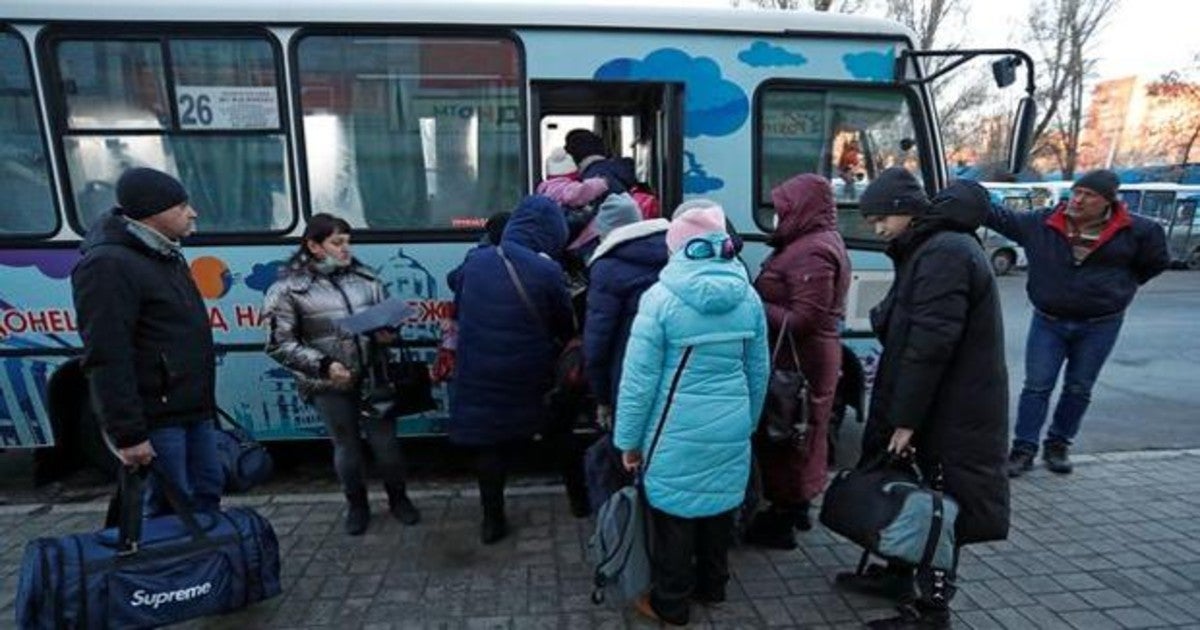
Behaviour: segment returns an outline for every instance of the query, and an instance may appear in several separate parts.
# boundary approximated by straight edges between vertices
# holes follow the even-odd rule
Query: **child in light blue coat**
[[[709,200],[692,200],[679,207],[665,237],[671,256],[658,281],[643,294],[627,345],[620,383],[614,439],[628,469],[641,468],[653,526],[653,584],[650,594],[636,602],[639,613],[679,626],[689,621],[688,597],[711,603],[724,600],[728,572],[727,555],[732,536],[733,512],[742,503],[750,469],[751,437],[763,407],[769,369],[767,332],[763,307],[734,251],[721,207]],[[660,420],[663,424],[661,435],[647,462],[642,457],[649,451]],[[677,371],[679,384],[671,392]]]

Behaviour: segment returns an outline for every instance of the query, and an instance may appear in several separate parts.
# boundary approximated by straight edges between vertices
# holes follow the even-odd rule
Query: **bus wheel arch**
[[[47,390],[48,413],[50,417],[56,445],[53,449],[46,449],[48,455],[59,461],[48,466],[48,471],[61,475],[76,470],[83,465],[90,465],[107,476],[115,478],[119,462],[107,448],[101,436],[99,422],[89,403],[87,383],[79,358],[74,358],[61,365],[50,378]]]
[[[76,429],[80,406],[86,394],[86,385],[79,359],[75,358],[67,361],[54,370],[47,382],[46,397],[47,413],[55,446],[38,449],[34,454],[34,483],[38,485],[58,480],[78,469],[81,460]]]

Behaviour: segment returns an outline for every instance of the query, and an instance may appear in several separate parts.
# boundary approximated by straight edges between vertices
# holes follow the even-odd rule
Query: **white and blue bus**
[[[185,245],[192,271],[207,304],[219,354],[217,403],[264,440],[323,436],[321,422],[297,396],[290,376],[264,356],[260,311],[264,292],[313,213],[329,212],[346,218],[355,228],[356,254],[384,277],[390,294],[408,299],[416,309],[403,331],[431,359],[453,301],[444,277],[474,243],[487,216],[511,207],[540,180],[543,157],[571,126],[595,129],[615,151],[632,157],[668,211],[686,197],[705,196],[720,202],[747,242],[745,258],[756,272],[771,224],[770,188],[795,173],[812,172],[838,179],[841,227],[853,251],[855,280],[845,329],[860,372],[871,373],[872,346],[866,315],[890,283],[890,266],[856,212],[855,197],[880,169],[899,164],[918,173],[931,191],[947,183],[934,105],[921,67],[923,55],[992,56],[998,83],[1012,83],[1016,67],[1025,62],[1032,93],[1032,67],[1020,51],[913,52],[913,33],[891,21],[855,16],[720,9],[577,7],[370,0],[208,0],[204,2],[9,0],[0,7],[0,428],[0,448],[49,447],[99,457],[81,375],[69,275],[88,224],[113,204],[115,179],[128,167],[145,164],[180,177],[199,213],[199,232]],[[443,408],[399,423],[403,434],[437,434],[447,416]],[[1022,160],[1025,135],[1015,134],[1013,157]]]

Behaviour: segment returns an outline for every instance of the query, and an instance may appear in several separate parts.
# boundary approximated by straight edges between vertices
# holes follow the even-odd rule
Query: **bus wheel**
[[[1187,260],[1186,265],[1187,269],[1195,271],[1200,271],[1200,248],[1193,250]]]
[[[119,469],[119,461],[113,453],[109,450],[102,437],[100,424],[98,419],[93,412],[90,405],[84,404],[80,406],[78,429],[78,441],[79,449],[86,462],[110,479],[115,479]]]
[[[994,252],[991,257],[991,264],[995,275],[1000,276],[1008,274],[1013,268],[1016,262],[1016,257],[1013,251],[1005,249],[1001,249]]]

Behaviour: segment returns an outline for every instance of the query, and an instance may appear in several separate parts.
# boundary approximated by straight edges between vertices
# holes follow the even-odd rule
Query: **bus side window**
[[[914,121],[904,94],[898,90],[849,88],[816,89],[782,84],[771,84],[760,91],[757,126],[759,154],[756,158],[758,195],[755,219],[763,230],[769,229],[773,210],[770,197],[771,189],[799,173],[815,173],[829,178],[839,207],[839,229],[846,238],[876,241],[871,229],[857,212],[857,201],[862,192],[877,174],[888,167],[901,166],[919,174],[920,168]]]
[[[369,36],[312,34],[298,39],[296,54],[303,120],[303,143],[313,212],[328,212],[343,217],[354,226],[382,230],[426,230],[479,229],[492,213],[512,208],[526,189],[522,153],[525,141],[520,54],[515,42],[497,36],[396,36],[373,33]]]
[[[54,199],[50,183],[46,148],[41,133],[38,110],[32,88],[30,68],[23,42],[17,34],[0,30],[0,238],[9,237],[48,236],[56,230],[57,222]]]
[[[286,231],[294,220],[280,92],[277,82],[278,55],[265,36],[228,38],[176,36],[165,40],[148,33],[145,39],[106,40],[98,36],[62,39],[55,49],[65,120],[62,134],[76,222],[82,231],[114,205],[113,185],[126,168],[148,165],[180,177],[199,216],[198,231],[208,234]]]

